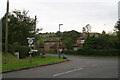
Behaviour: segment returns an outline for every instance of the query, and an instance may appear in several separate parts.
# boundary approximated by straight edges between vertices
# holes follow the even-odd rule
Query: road
[[[109,58],[93,57],[86,57],[72,56],[68,56],[68,58],[72,61],[70,61],[63,63],[47,66],[43,67],[39,67],[25,70],[19,71],[14,72],[6,73],[3,74],[3,78],[118,78],[118,58]]]

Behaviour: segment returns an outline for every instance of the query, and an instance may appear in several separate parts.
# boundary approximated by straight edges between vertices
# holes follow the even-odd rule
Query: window
[[[86,40],[81,40],[81,43],[84,43],[85,41]]]

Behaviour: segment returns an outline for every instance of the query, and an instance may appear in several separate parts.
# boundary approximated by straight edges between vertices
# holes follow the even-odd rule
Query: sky
[[[47,32],[57,32],[59,29],[59,24],[63,24],[60,28],[61,32],[66,31],[77,30],[75,31],[82,32],[82,28],[86,26],[88,24],[90,24],[92,28],[91,27],[91,32],[97,32],[101,33],[103,30],[107,32],[112,32],[114,28],[114,26],[118,19],[118,4],[119,0],[9,0],[10,4],[9,3],[10,7],[9,12],[11,12],[16,9],[17,10],[29,10],[29,11],[28,15],[32,18],[34,18],[36,14],[37,18],[37,28],[43,28],[42,33]],[[0,12],[0,17],[1,19],[4,15],[6,11],[6,4],[7,0],[0,0],[0,7],[1,5]]]

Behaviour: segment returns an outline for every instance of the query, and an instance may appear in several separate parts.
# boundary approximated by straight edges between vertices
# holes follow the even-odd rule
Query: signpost
[[[30,49],[30,53],[29,51],[30,57],[30,64],[32,61],[32,55],[30,55],[34,52],[32,50],[31,52],[31,47],[35,45],[33,45],[34,41],[34,38],[27,38],[28,40],[29,45]]]

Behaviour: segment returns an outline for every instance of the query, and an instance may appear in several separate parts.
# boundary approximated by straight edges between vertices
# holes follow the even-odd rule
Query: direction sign
[[[31,49],[33,50],[30,51],[35,52],[39,51],[37,50]]]

